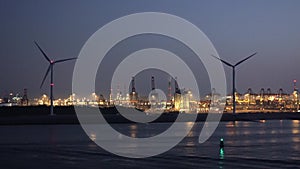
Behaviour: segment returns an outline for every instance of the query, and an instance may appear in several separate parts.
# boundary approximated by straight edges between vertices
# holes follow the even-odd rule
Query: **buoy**
[[[220,159],[223,160],[225,156],[225,152],[224,148],[220,148],[219,153]]]
[[[224,139],[222,137],[220,140],[220,148],[224,148]]]
[[[222,137],[220,140],[220,150],[219,151],[220,159],[223,160],[225,155],[224,146],[224,140]]]

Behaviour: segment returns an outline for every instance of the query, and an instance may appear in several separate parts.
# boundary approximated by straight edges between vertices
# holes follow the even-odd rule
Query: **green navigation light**
[[[224,156],[224,148],[220,148],[220,155],[223,156]]]

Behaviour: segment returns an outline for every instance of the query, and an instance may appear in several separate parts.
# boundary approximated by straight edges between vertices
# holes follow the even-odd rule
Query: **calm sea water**
[[[273,168],[300,168],[300,121],[293,120],[269,120],[271,121],[249,122],[221,122],[213,136],[206,142],[202,144],[198,143],[199,134],[203,123],[196,123],[188,136],[174,148],[167,152],[158,156],[142,159],[133,159],[121,157],[113,155],[98,147],[83,131],[79,125],[37,125],[15,126],[0,126],[0,168],[6,169],[15,168],[37,169],[44,168],[54,169],[59,168],[65,169],[70,168],[74,169],[79,168],[85,169],[92,168],[98,169],[107,168],[211,168],[262,168],[266,169]],[[123,133],[135,137],[146,137],[160,132],[171,125],[167,123],[159,123],[148,125],[120,124],[114,125],[114,128]],[[224,138],[225,142],[224,154],[220,156],[219,143],[220,138]],[[92,139],[96,139],[101,136],[91,135]],[[129,150],[133,147],[122,147]],[[187,127],[193,123],[185,123]]]

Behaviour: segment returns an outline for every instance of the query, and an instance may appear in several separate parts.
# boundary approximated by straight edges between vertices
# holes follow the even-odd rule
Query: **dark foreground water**
[[[91,134],[90,137],[86,135],[79,125],[37,125],[15,126],[0,126],[0,168],[6,169],[15,168],[38,169],[50,168],[52,169],[59,168],[64,169],[69,168],[73,169],[80,168],[84,169],[93,168],[98,169],[107,168],[111,168],[115,169],[120,168],[226,168],[230,169],[235,168],[261,168],[265,169],[278,168],[300,168],[300,121],[284,120],[271,121],[249,122],[221,122],[218,128],[212,137],[206,142],[202,144],[198,143],[199,134],[203,123],[196,123],[192,131],[181,143],[169,151],[158,156],[142,159],[133,159],[115,156],[100,148],[88,138],[96,139],[101,136]],[[118,124],[114,125],[116,129],[125,134],[135,137],[147,137],[171,125],[167,123],[159,123],[148,125]],[[225,145],[224,154],[220,156],[219,141],[222,136],[225,141]],[[129,151],[134,147],[121,147]],[[186,123],[187,127],[193,123]]]

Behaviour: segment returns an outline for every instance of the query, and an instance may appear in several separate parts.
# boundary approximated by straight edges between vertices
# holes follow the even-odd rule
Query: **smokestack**
[[[281,98],[283,93],[283,89],[281,87],[278,92],[279,97]]]
[[[28,101],[27,90],[25,87],[22,99],[23,105],[29,106],[28,105]]]
[[[133,92],[131,93],[136,92],[135,85],[135,79],[136,78],[132,77],[132,82],[131,80],[132,88],[131,92]]]
[[[168,95],[170,102],[172,99],[172,93],[171,82],[172,78],[170,76],[168,84]]]

